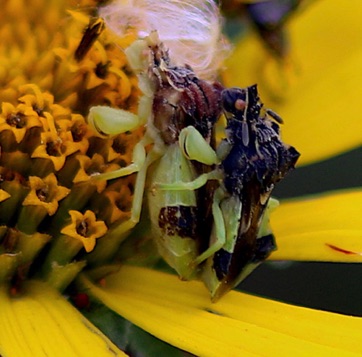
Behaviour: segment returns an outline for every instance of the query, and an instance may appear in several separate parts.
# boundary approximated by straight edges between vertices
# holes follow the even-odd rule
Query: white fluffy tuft
[[[176,65],[183,66],[188,63],[200,78],[207,79],[213,79],[229,51],[230,47],[221,34],[222,21],[218,7],[213,0],[117,0],[99,10],[99,16],[105,20],[107,27],[121,37],[129,28],[136,28],[140,37],[144,37],[154,30],[158,31],[160,39],[169,49],[172,62]]]

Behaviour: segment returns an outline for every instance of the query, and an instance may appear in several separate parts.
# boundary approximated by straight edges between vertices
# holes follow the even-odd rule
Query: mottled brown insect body
[[[221,113],[220,95],[223,88],[220,84],[216,82],[212,83],[199,79],[190,67],[173,67],[169,66],[169,60],[167,52],[158,46],[154,50],[153,56],[154,66],[150,72],[156,87],[153,103],[154,125],[160,132],[160,134],[167,145],[176,142],[179,134],[182,129],[190,125],[195,127],[209,143],[211,142],[213,126],[219,117]]]
[[[273,236],[269,230],[261,231],[260,226],[268,223],[263,221],[265,213],[274,185],[284,177],[294,166],[299,156],[298,152],[292,147],[282,142],[278,123],[271,120],[269,116],[280,122],[281,118],[269,110],[262,111],[263,105],[259,98],[256,85],[243,89],[237,88],[225,89],[222,93],[222,103],[227,120],[227,125],[226,129],[227,137],[222,143],[226,149],[220,167],[223,172],[223,183],[224,197],[221,201],[220,207],[225,219],[230,219],[230,214],[235,214],[239,209],[239,216],[234,225],[230,225],[225,221],[226,233],[226,243],[208,261],[204,270],[205,280],[212,294],[213,300],[217,299],[241,281],[246,276],[276,248]],[[232,211],[231,206],[236,208]]]

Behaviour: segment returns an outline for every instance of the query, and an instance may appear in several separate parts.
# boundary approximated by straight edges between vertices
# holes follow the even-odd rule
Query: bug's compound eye
[[[235,88],[228,88],[230,89],[225,89],[222,93],[222,103],[223,109],[227,112],[232,114],[236,114],[241,111],[244,111],[247,105],[246,100],[246,93],[245,89]]]
[[[235,109],[239,111],[241,111],[245,109],[246,107],[246,102],[240,98],[236,100],[234,104],[235,105]]]

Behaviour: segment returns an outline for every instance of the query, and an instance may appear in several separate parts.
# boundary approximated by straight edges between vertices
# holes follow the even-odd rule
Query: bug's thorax
[[[159,131],[160,135],[166,144],[168,145],[177,141],[181,130],[189,125],[194,126],[209,143],[211,142],[213,126],[221,114],[220,93],[223,88],[218,82],[208,82],[197,77],[192,69],[186,65],[182,67],[172,65],[168,52],[162,43],[149,39],[150,62],[148,70],[149,78],[154,90],[152,111],[153,113],[153,124]]]
[[[264,196],[271,190],[276,182],[283,178],[287,172],[291,170],[299,157],[299,153],[293,148],[283,143],[280,136],[279,126],[277,122],[269,119],[268,111],[262,111],[263,105],[259,99],[256,85],[244,89],[234,88],[228,89],[223,91],[223,103],[227,119],[227,140],[231,148],[227,156],[223,161],[222,165],[226,175],[225,184],[227,189],[233,194],[240,194],[242,188],[248,183],[254,182],[251,184],[261,186],[260,195]],[[277,120],[278,116],[274,113],[272,118]],[[245,105],[240,105],[240,101],[244,101]]]

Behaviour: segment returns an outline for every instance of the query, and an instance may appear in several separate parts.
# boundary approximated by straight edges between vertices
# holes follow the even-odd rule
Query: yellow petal
[[[4,201],[11,197],[11,195],[9,193],[2,189],[0,189],[0,202]]]
[[[89,322],[58,293],[41,282],[30,282],[26,288],[26,295],[18,298],[11,299],[3,289],[0,293],[0,322],[1,326],[0,333],[0,355],[6,357],[50,357],[65,357],[96,356],[103,357],[126,356],[94,326]]]
[[[350,191],[344,191],[286,202],[282,202],[278,208],[271,213],[271,224],[277,240],[278,250],[271,255],[271,259],[276,260],[332,261],[337,262],[362,262],[362,227],[361,223],[362,203],[362,189]]]
[[[271,301],[236,292],[231,292],[216,304],[211,303],[205,287],[200,282],[182,282],[175,276],[143,268],[123,266],[119,272],[106,278],[106,288],[100,288],[91,284],[84,276],[82,280],[89,293],[94,295],[113,310],[162,340],[199,356],[270,356],[307,355],[329,356],[334,355],[345,356],[360,352],[360,340],[362,336],[362,319],[355,318],[301,308]]]
[[[258,82],[262,100],[266,105],[276,111],[286,121],[282,129],[285,142],[293,145],[302,153],[299,164],[306,164],[332,156],[345,151],[362,145],[362,123],[358,104],[362,90],[362,42],[358,39],[362,38],[362,27],[360,23],[362,11],[362,3],[358,0],[348,1],[348,11],[341,10],[341,2],[337,0],[320,0],[312,3],[302,12],[290,21],[289,27],[291,47],[291,63],[281,66],[268,56],[262,45],[255,35],[249,37],[238,45],[233,56],[227,64],[228,70],[225,76],[227,85],[232,86],[245,86]]]

